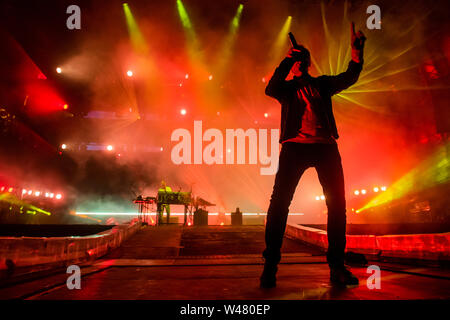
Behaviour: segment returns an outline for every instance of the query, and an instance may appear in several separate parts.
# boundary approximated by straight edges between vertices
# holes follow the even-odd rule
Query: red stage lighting
[[[63,109],[66,110],[69,108],[68,104],[64,104]]]

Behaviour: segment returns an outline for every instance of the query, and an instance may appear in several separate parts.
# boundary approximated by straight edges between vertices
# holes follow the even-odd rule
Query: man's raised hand
[[[363,55],[364,43],[366,39],[365,35],[359,30],[356,34],[355,30],[355,26],[354,22],[351,22],[351,38],[352,56],[352,60],[353,60],[358,63],[362,62],[363,58]]]

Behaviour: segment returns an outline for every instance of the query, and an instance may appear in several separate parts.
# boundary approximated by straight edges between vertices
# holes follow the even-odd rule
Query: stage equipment
[[[199,217],[197,223],[208,224],[208,213],[205,209],[209,206],[215,206],[215,204],[209,202],[199,197],[192,197],[192,192],[186,192],[158,191],[157,197],[148,197],[144,198],[141,194],[132,202],[138,204],[138,217],[141,222],[154,225],[158,225],[162,224],[163,209],[162,206],[167,205],[184,205],[184,225],[190,225],[197,220],[195,220],[194,212],[199,212]],[[156,205],[156,222],[150,216],[150,212],[153,212],[155,203]],[[169,222],[169,214],[168,216],[167,223]],[[206,218],[203,216],[206,212]]]

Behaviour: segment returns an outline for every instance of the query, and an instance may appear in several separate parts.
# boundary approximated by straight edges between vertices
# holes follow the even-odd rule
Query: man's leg
[[[167,220],[167,224],[169,224],[170,220],[170,206],[168,203],[166,206]]]
[[[307,167],[306,161],[302,161],[302,155],[301,153],[302,145],[293,143],[286,143],[282,148],[279,159],[279,167],[276,176],[267,216],[265,235],[266,248],[263,253],[265,260],[265,269],[261,278],[261,285],[264,287],[270,287],[275,286],[275,276],[277,269],[277,265],[282,257],[280,252],[283,240],[287,219],[289,206],[300,178]]]
[[[322,145],[318,154],[316,168],[321,185],[322,185],[328,211],[327,231],[328,239],[327,259],[332,275],[332,280],[337,277],[339,282],[347,284],[357,284],[357,279],[348,271],[344,268],[344,261],[346,241],[346,208],[344,179],[341,159],[337,145]],[[337,269],[338,274],[335,278],[336,271]]]
[[[158,203],[157,206],[157,223],[155,224],[160,225],[162,223],[163,209],[163,205]]]

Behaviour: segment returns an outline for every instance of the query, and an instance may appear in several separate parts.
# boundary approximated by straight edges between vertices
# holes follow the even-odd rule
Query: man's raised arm
[[[362,32],[355,33],[355,26],[353,22],[351,24],[351,45],[352,59],[350,62],[346,71],[338,75],[334,76],[324,76],[324,78],[327,82],[327,86],[329,87],[331,96],[332,95],[336,94],[346,89],[355,83],[358,79],[364,62],[363,58],[364,44],[366,38]]]

